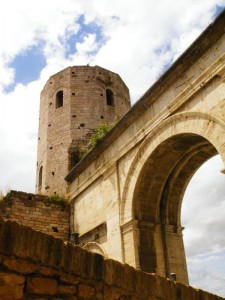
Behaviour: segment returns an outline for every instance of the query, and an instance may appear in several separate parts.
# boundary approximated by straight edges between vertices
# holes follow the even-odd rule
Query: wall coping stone
[[[99,254],[90,252],[80,247],[69,243],[65,243],[61,240],[44,233],[34,230],[28,227],[9,220],[5,221],[0,217],[0,255],[3,260],[8,258],[8,265],[10,265],[10,259],[17,259],[19,266],[19,261],[22,260],[32,264],[37,264],[48,274],[53,274],[64,278],[73,276],[75,282],[77,277],[87,278],[88,281],[102,283],[108,286],[116,287],[125,291],[130,294],[143,295],[143,299],[179,299],[183,300],[212,299],[225,299],[206,292],[192,288],[181,283],[172,281],[154,274],[149,274],[135,269],[127,264],[123,264],[111,259],[105,259]],[[24,272],[33,273],[32,268],[27,268]],[[191,294],[193,297],[187,299]]]
[[[21,201],[22,202],[26,202],[26,204],[30,202],[31,203],[36,201],[45,203],[47,205],[53,205],[62,206],[69,209],[70,206],[69,203],[68,203],[62,199],[63,201],[64,202],[58,201],[50,201],[51,197],[45,195],[29,193],[24,192],[20,191],[11,190],[8,194],[9,194],[7,197],[0,202],[0,206],[4,203],[8,203],[12,204],[12,201],[16,200],[16,199]]]

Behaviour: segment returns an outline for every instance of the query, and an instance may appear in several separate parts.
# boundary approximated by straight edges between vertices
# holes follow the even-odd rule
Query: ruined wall
[[[69,207],[66,203],[60,202],[55,202],[51,201],[48,197],[40,195],[29,194],[22,192],[11,191],[4,201],[0,201],[0,214],[4,219],[8,219],[22,224],[30,227],[36,230],[46,233],[63,240],[69,240]]]
[[[151,274],[138,271],[131,267],[109,259],[104,260],[103,256],[89,252],[79,247],[64,243],[60,240],[17,223],[0,219],[0,299],[5,300],[36,299],[66,299],[70,300],[81,299],[101,299],[114,300],[118,299],[147,300],[200,300],[215,300],[224,299],[203,291]]]

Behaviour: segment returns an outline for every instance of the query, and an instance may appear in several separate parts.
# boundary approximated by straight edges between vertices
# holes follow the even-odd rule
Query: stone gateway
[[[85,248],[130,265],[137,269],[167,277],[174,273],[178,281],[188,284],[188,278],[182,234],[182,226],[180,215],[183,196],[186,188],[195,171],[207,160],[218,153],[225,163],[225,11],[219,16],[142,97],[129,111],[129,93],[126,86],[117,74],[98,67],[70,67],[51,77],[42,91],[41,98],[37,173],[37,193],[49,194],[68,195],[71,208],[70,236],[77,236],[76,241]],[[93,150],[81,160],[77,159],[77,153],[90,136],[90,132],[101,122],[111,122],[115,117],[126,113],[123,117]]]

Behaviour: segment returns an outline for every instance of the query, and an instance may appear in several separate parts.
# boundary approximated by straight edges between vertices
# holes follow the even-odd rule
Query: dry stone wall
[[[38,195],[30,194],[22,192],[11,191],[4,201],[0,201],[0,214],[4,219],[8,219],[22,224],[30,227],[34,229],[51,235],[61,239],[65,241],[69,239],[69,224],[70,212],[69,205],[65,203],[61,202],[51,201],[51,198],[42,195]]]
[[[43,300],[47,299],[64,300],[93,299],[147,300],[218,300],[223,298],[193,288],[177,282],[174,282],[159,276],[138,271],[133,268],[110,259],[104,259],[101,255],[89,252],[81,248],[70,243],[66,244],[61,240],[41,232],[35,231],[30,228],[11,221],[4,221],[1,217],[0,222],[0,299],[5,300],[36,299]]]

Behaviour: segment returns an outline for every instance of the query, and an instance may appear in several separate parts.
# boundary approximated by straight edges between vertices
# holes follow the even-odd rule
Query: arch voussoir
[[[127,176],[122,195],[121,210],[121,224],[124,224],[124,222],[133,218],[132,208],[134,199],[131,197],[134,193],[135,186],[142,168],[151,155],[151,154],[163,141],[179,134],[195,134],[203,137],[206,139],[215,147],[225,163],[225,122],[207,113],[195,112],[183,112],[172,116],[160,124],[146,136],[134,158]]]
[[[124,257],[129,257],[130,246],[131,240],[135,251],[135,265],[141,269],[148,272],[154,272],[163,276],[169,276],[170,271],[176,271],[179,280],[188,284],[187,270],[183,244],[182,231],[180,220],[180,210],[184,192],[189,181],[198,167],[208,159],[217,153],[219,153],[225,163],[225,123],[219,119],[209,114],[198,112],[183,112],[172,116],[160,124],[146,136],[135,155],[128,173],[122,194],[120,222],[124,245]],[[173,256],[174,247],[176,250],[176,260]]]

